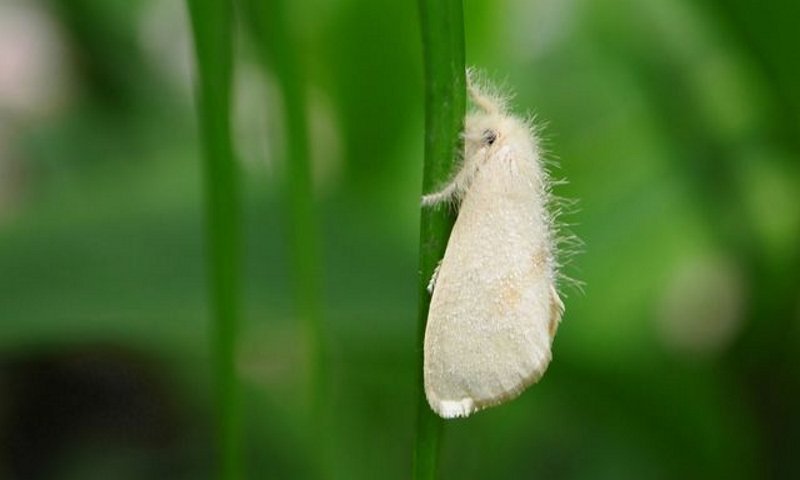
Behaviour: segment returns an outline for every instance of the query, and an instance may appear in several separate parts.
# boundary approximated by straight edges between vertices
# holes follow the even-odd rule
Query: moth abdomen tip
[[[475,404],[472,398],[465,397],[460,400],[444,400],[438,401],[435,410],[441,417],[448,419],[466,417],[476,411]]]

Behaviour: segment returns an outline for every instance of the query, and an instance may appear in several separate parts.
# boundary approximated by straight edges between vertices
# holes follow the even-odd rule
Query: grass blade
[[[315,214],[308,132],[308,123],[305,76],[301,61],[302,55],[287,12],[289,5],[285,0],[245,0],[249,22],[254,31],[263,63],[274,72],[283,101],[282,110],[287,140],[285,201],[289,212],[289,238],[291,249],[292,284],[296,314],[306,330],[309,344],[310,386],[308,393],[310,400],[310,424],[318,427],[315,436],[318,457],[314,467],[324,471],[327,464],[324,432],[330,432],[325,401],[326,393],[325,348],[321,293],[320,248]]]
[[[232,4],[226,0],[188,0],[189,9],[194,36],[197,66],[197,98],[201,139],[204,161],[204,181],[205,185],[211,303],[213,315],[212,333],[214,369],[218,407],[219,478],[227,480],[242,478],[240,393],[235,368],[235,348],[238,331],[240,286],[239,281],[239,219],[240,211],[237,176],[232,149],[230,117],[232,62]]]
[[[425,153],[423,175],[423,193],[432,192],[442,185],[451,175],[462,144],[461,136],[466,108],[465,92],[466,88],[463,9],[462,0],[420,0],[420,10],[425,76]],[[422,386],[422,349],[430,299],[426,287],[436,265],[443,255],[455,217],[454,212],[444,208],[439,209],[423,208],[421,213],[418,339],[419,383],[417,429],[415,443],[413,475],[416,480],[436,478],[439,446],[443,422],[428,406]]]

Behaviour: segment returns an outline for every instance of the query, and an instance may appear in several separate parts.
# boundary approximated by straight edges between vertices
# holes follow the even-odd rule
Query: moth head
[[[468,115],[465,122],[464,143],[466,158],[484,157],[490,155],[509,143],[515,143],[526,140],[529,135],[529,128],[516,117],[500,112],[489,112],[477,111]]]
[[[466,162],[481,162],[486,160],[505,146],[510,146],[514,150],[530,151],[535,146],[531,144],[532,130],[528,123],[508,112],[507,105],[507,96],[489,86],[481,86],[475,78],[475,72],[467,71],[468,79],[467,90],[472,104],[475,108],[466,116],[464,135],[464,151]]]
[[[465,123],[464,140],[465,153],[467,158],[473,157],[477,154],[487,154],[503,141],[503,133],[501,128],[499,115],[488,115],[477,112],[468,115]]]

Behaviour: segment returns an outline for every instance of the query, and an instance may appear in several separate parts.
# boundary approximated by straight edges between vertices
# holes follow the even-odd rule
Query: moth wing
[[[438,273],[431,300],[424,344],[424,379],[426,395],[433,410],[445,418],[464,416],[515,397],[542,376],[551,358],[551,343],[563,309],[553,284],[551,256],[541,209],[531,207],[531,202],[481,195],[480,178],[476,180],[462,205]],[[532,200],[535,206],[536,196],[531,192]]]

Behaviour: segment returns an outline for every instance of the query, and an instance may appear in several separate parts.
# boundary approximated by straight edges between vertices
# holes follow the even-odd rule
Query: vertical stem
[[[423,179],[423,192],[428,193],[441,186],[452,174],[455,161],[462,146],[461,136],[466,108],[465,89],[466,85],[463,11],[462,0],[420,0],[420,10],[425,76],[425,153]],[[419,380],[417,431],[414,455],[414,479],[436,479],[442,420],[432,412],[427,402],[422,385],[422,367],[424,335],[430,300],[426,287],[436,265],[443,255],[455,217],[454,212],[444,209],[421,209],[418,340]]]
[[[197,96],[201,140],[203,149],[209,262],[210,266],[210,291],[213,316],[212,340],[216,395],[218,404],[218,478],[229,480],[242,478],[240,394],[235,369],[235,347],[238,328],[239,304],[239,206],[237,176],[232,149],[230,127],[230,115],[232,60],[232,4],[226,0],[187,0],[193,28],[197,65]]]
[[[314,434],[319,457],[316,466],[321,468],[324,464],[325,438],[330,426],[326,421],[325,394],[324,330],[322,322],[320,257],[313,198],[313,190],[308,135],[306,84],[303,69],[299,61],[301,57],[286,9],[288,4],[283,0],[246,0],[250,19],[256,35],[264,65],[270,65],[274,72],[282,95],[284,121],[287,138],[287,170],[286,201],[290,213],[289,224],[293,289],[297,316],[306,328],[309,341],[310,385],[309,392],[311,404],[310,420],[319,434]]]

